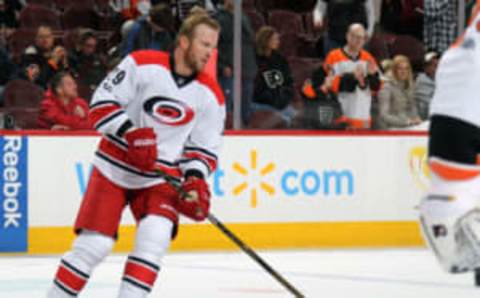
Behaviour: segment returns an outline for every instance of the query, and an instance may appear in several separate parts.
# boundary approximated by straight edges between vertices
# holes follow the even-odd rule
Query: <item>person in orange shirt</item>
[[[45,93],[45,97],[41,104],[40,114],[38,121],[38,127],[41,128],[56,130],[73,130],[92,129],[87,118],[89,110],[88,105],[85,100],[79,97],[75,80],[69,72],[60,72],[52,78],[49,90]]]
[[[379,75],[379,69],[375,60],[372,55],[363,49],[367,38],[367,34],[363,24],[355,23],[349,26],[346,38],[347,42],[344,47],[335,49],[330,52],[326,58],[325,63],[325,68],[329,75],[334,75],[331,89],[337,94],[349,129],[371,129],[371,115],[370,113],[373,93],[379,91],[382,85]]]

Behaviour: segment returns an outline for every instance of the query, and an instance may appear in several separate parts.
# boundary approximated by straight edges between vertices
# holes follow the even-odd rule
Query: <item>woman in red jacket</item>
[[[91,129],[87,116],[89,110],[87,102],[78,96],[77,85],[72,75],[67,72],[58,72],[52,79],[50,85],[50,89],[45,93],[45,97],[42,102],[38,123],[38,127],[41,128],[56,130],[74,130]]]

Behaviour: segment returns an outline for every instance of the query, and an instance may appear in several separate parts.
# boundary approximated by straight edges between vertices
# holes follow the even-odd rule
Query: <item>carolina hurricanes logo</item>
[[[192,120],[194,116],[194,112],[191,107],[184,103],[174,99],[163,97],[153,97],[145,102],[143,106],[145,112],[153,118],[160,123],[172,126],[178,126],[183,125],[188,123]]]

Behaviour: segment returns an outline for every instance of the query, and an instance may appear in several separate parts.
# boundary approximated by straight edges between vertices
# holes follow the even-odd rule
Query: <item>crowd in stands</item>
[[[242,45],[241,93],[242,127],[254,129],[334,129],[338,130],[403,129],[415,128],[428,120],[429,103],[434,93],[436,68],[442,54],[458,36],[458,1],[454,0],[243,0],[241,27]],[[217,19],[222,28],[213,72],[226,96],[227,128],[231,128],[233,115],[234,57],[234,0],[25,0],[0,0],[0,114],[4,129],[50,129],[57,130],[90,129],[87,119],[89,101],[104,77],[124,57],[133,51],[144,49],[168,50],[172,48],[179,25],[192,10],[201,10]],[[466,0],[466,20],[475,1]]]

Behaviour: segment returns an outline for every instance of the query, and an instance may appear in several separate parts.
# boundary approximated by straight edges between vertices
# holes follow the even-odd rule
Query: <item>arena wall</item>
[[[426,133],[330,133],[257,131],[253,132],[227,133],[219,168],[210,179],[214,198],[212,212],[247,243],[256,248],[267,249],[342,248],[363,247],[410,247],[423,245],[416,220],[417,212],[416,207],[428,184],[429,173],[426,164]],[[0,205],[0,252],[39,254],[61,253],[68,249],[74,237],[72,227],[91,169],[91,160],[99,137],[92,133],[3,132],[0,137],[1,159],[0,169],[2,173]],[[227,250],[236,248],[218,229],[208,223],[194,223],[182,218],[179,235],[172,245],[173,250]],[[129,211],[125,211],[115,251],[123,252],[131,249],[134,232],[134,222]]]

